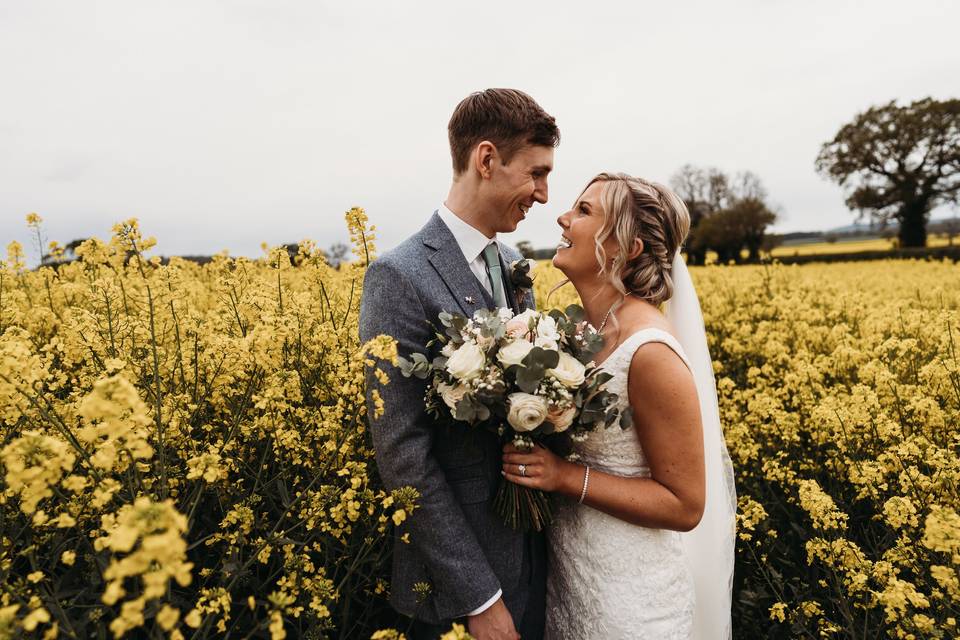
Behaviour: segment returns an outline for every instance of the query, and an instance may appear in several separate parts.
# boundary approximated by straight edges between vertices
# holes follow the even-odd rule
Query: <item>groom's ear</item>
[[[475,168],[480,175],[482,179],[489,179],[492,175],[494,162],[499,156],[495,145],[491,141],[484,140],[479,143],[475,149],[473,156]]]

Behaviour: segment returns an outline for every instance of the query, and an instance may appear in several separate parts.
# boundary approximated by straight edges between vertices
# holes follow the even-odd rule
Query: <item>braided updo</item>
[[[587,187],[596,182],[604,182],[601,200],[605,214],[604,223],[596,238],[596,253],[601,275],[606,274],[616,289],[624,296],[630,294],[657,305],[671,298],[673,293],[672,266],[674,256],[686,238],[690,228],[690,217],[684,202],[666,186],[622,173],[600,173],[589,182]],[[602,244],[612,235],[619,249],[612,260],[608,259]],[[643,247],[641,253],[631,259],[627,259],[636,238],[642,239]]]

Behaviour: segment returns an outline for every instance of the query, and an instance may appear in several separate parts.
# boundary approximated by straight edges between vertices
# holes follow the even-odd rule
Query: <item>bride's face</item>
[[[594,182],[583,193],[571,209],[557,218],[561,229],[561,242],[552,263],[573,281],[584,276],[592,277],[600,273],[595,249],[597,233],[602,229],[605,219],[605,213],[601,204],[601,196],[604,186],[603,182]],[[608,256],[616,251],[615,239],[611,236],[604,243],[604,248]]]

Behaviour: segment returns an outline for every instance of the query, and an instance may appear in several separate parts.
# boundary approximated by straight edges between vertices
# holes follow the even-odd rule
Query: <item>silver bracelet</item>
[[[578,503],[582,504],[587,493],[590,473],[590,467],[585,465],[585,472],[582,490]]]

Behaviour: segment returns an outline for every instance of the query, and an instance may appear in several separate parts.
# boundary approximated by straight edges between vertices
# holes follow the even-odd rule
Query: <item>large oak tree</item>
[[[894,102],[867,110],[842,127],[833,140],[824,144],[816,161],[817,171],[848,189],[847,206],[884,222],[894,220],[898,222],[900,247],[921,247],[926,245],[926,227],[931,211],[939,205],[957,201],[960,196],[960,100],[939,101],[926,98],[901,107]]]

